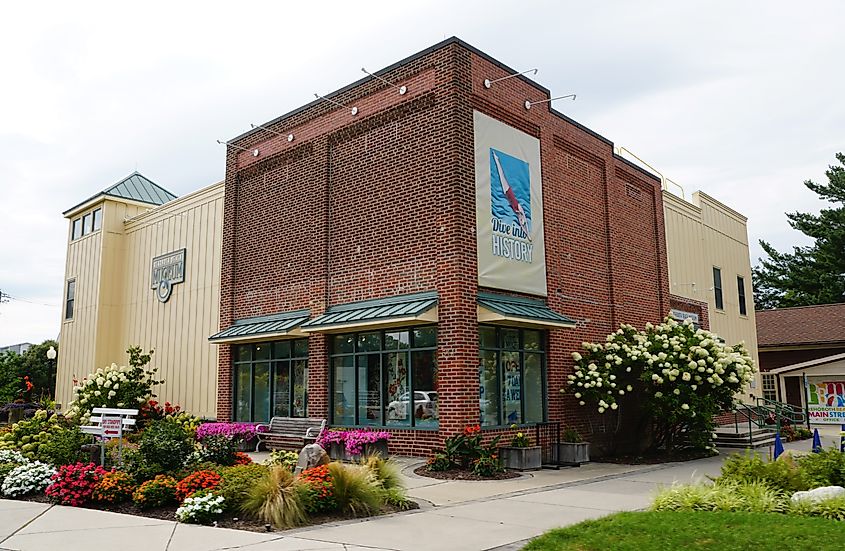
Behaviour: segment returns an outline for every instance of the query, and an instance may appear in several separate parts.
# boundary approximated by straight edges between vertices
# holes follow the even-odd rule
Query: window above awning
[[[209,337],[209,341],[214,344],[220,344],[250,342],[283,338],[292,338],[305,336],[299,328],[308,319],[310,314],[308,310],[304,309],[265,316],[241,319],[236,321],[229,327]]]
[[[479,293],[477,301],[478,305],[478,322],[482,323],[541,328],[576,328],[576,321],[552,310],[541,300],[501,295],[489,293]]]
[[[302,324],[301,330],[306,333],[311,332],[333,332],[404,325],[419,322],[433,323],[438,321],[437,306],[437,294],[433,292],[425,292],[332,306],[323,314],[314,319]]]

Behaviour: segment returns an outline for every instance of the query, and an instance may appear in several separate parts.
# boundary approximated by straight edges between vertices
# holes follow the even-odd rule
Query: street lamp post
[[[50,388],[52,395],[54,401],[56,397],[55,387],[56,377],[56,364],[57,352],[53,346],[50,346],[46,353],[47,359],[51,362],[50,383]]]

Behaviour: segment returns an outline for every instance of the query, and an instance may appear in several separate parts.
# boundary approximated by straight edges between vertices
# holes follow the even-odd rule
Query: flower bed
[[[248,423],[228,423],[216,422],[214,423],[205,423],[200,425],[196,430],[196,437],[199,441],[210,436],[225,436],[231,439],[240,439],[245,442],[249,442],[255,438],[256,430],[256,425]]]
[[[350,430],[334,429],[323,432],[317,443],[327,450],[330,456],[334,459],[349,461],[355,461],[365,456],[372,455],[378,455],[382,457],[387,457],[388,453],[387,443],[392,435],[386,431],[375,431],[356,429]]]

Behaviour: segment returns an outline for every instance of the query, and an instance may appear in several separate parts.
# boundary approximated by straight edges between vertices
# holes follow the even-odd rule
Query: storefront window
[[[233,349],[234,365],[234,416],[236,421],[267,423],[272,416],[291,417],[306,417],[307,357],[308,353],[307,338],[291,341],[284,341],[239,345]]]
[[[479,363],[480,423],[484,426],[495,426],[542,422],[545,418],[544,359],[543,332],[533,330],[480,326],[479,333],[480,359]]]
[[[436,327],[428,326],[418,328],[337,335],[333,336],[332,365],[332,424],[356,426],[438,427],[436,343]]]

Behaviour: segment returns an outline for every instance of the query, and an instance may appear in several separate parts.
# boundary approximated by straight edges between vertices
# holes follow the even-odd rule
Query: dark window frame
[[[71,226],[71,241],[75,241],[83,236],[83,232],[82,217],[79,217],[71,221],[72,228]]]
[[[737,284],[739,307],[739,313],[743,316],[747,316],[747,307],[745,289],[745,277],[737,275]]]
[[[724,311],[724,302],[721,272],[721,268],[714,266],[713,269],[713,285],[715,306],[716,310]]]
[[[64,321],[72,321],[74,318],[75,296],[76,292],[75,289],[77,279],[73,278],[66,281],[65,300]]]
[[[479,324],[479,362],[481,351],[496,352],[496,361],[498,392],[498,414],[497,425],[481,425],[485,429],[509,428],[510,424],[503,422],[504,402],[503,391],[504,374],[502,368],[501,352],[519,352],[519,367],[521,387],[520,398],[520,425],[530,425],[538,423],[544,423],[548,421],[548,389],[547,352],[548,334],[545,330],[522,327],[499,326],[486,324]],[[542,406],[542,421],[525,421],[525,353],[540,355]],[[515,329],[519,331],[519,346],[518,350],[504,348],[502,337],[502,331],[507,329]],[[496,330],[496,348],[485,347],[481,345],[480,331],[482,327]],[[541,335],[538,350],[525,349],[525,331],[536,331]],[[482,413],[479,403],[479,423],[482,423]]]
[[[328,389],[329,423],[333,426],[353,428],[368,428],[414,430],[439,430],[439,415],[436,423],[425,426],[416,426],[416,415],[410,414],[408,425],[387,424],[387,382],[386,373],[387,367],[384,356],[401,351],[406,353],[408,369],[408,394],[411,411],[413,409],[415,392],[413,366],[411,359],[414,352],[434,352],[435,365],[438,369],[437,374],[439,379],[439,366],[437,366],[437,324],[425,324],[382,329],[363,330],[347,333],[337,333],[331,335],[332,340],[329,357]],[[378,355],[379,361],[381,424],[361,424],[359,416],[360,392],[358,380],[360,366],[358,357]],[[336,423],[334,415],[335,358],[353,357],[352,368],[355,374],[354,397],[353,403],[354,419],[353,424]],[[406,331],[409,335],[409,347],[404,349],[385,349],[385,334]],[[414,347],[414,330],[432,327],[435,331],[435,346]],[[359,335],[379,332],[379,350],[359,350]],[[351,335],[353,343],[352,352],[335,352],[334,338],[340,335]],[[438,407],[440,396],[439,388],[431,389],[438,394]]]
[[[236,344],[232,346],[232,419],[237,421],[237,399],[239,391],[238,368],[248,366],[250,376],[249,409],[249,421],[240,421],[254,423],[267,423],[273,417],[274,405],[274,398],[276,390],[275,371],[276,364],[283,362],[288,362],[289,383],[288,406],[289,416],[293,416],[295,395],[294,388],[293,366],[296,362],[305,361],[306,378],[304,388],[303,405],[304,417],[308,416],[308,386],[307,375],[309,354],[307,337],[302,339],[285,339],[291,342],[288,357],[276,357],[274,344],[281,341],[265,341],[250,343]],[[269,409],[270,417],[266,420],[255,420],[255,364],[267,363],[269,371],[268,391],[269,395]],[[257,346],[269,346],[270,354],[267,359],[256,359],[255,351]],[[241,347],[250,347],[249,360],[238,360]],[[304,356],[296,354],[296,342],[305,341],[306,351]]]
[[[102,208],[97,208],[92,211],[92,233],[98,231],[102,229]]]

